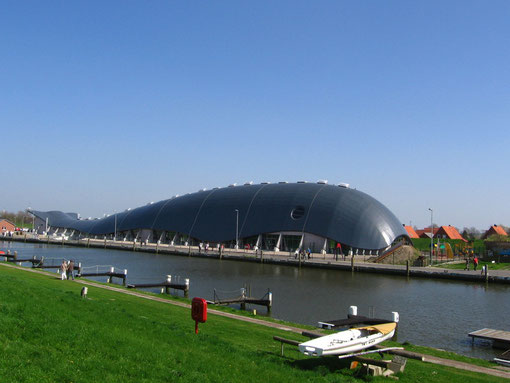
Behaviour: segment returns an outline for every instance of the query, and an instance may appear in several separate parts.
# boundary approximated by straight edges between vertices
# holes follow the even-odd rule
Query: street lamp
[[[236,244],[235,248],[237,249],[239,248],[238,239],[238,228],[239,214],[239,210],[237,209],[235,209],[236,215]]]
[[[115,221],[114,228],[114,239],[112,240],[116,241],[116,237],[117,225],[117,218],[116,211],[114,211],[114,223]]]
[[[431,215],[431,227],[430,225],[431,231],[431,237],[430,254],[430,265],[432,265],[433,246],[433,234],[434,236],[433,227],[433,209],[429,208],[428,210],[430,211]]]

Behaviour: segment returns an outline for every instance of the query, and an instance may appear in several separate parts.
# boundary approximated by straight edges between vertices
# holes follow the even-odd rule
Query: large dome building
[[[331,252],[339,242],[343,249],[351,249],[356,253],[373,253],[387,248],[399,240],[409,240],[407,232],[392,212],[382,204],[370,196],[347,185],[329,185],[324,180],[317,183],[271,183],[235,185],[178,196],[158,202],[98,219],[81,219],[74,213],[30,211],[38,220],[36,228],[78,237],[104,238],[122,240],[135,240],[165,243],[176,245],[197,245],[201,242],[208,242],[211,246],[222,244],[226,247],[244,246],[249,245],[253,248],[277,251],[292,251],[309,248],[314,252]]]

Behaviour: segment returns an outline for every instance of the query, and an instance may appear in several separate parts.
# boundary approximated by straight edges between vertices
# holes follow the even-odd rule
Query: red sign
[[[198,333],[198,323],[202,323],[206,322],[207,318],[207,301],[204,299],[196,297],[192,299],[191,314],[192,318],[195,322],[195,333]]]

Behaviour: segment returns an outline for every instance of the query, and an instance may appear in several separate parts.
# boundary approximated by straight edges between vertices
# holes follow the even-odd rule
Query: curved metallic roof
[[[369,195],[354,189],[324,184],[301,183],[245,185],[202,191],[162,201],[117,214],[117,231],[140,229],[165,230],[183,233],[204,241],[219,242],[235,240],[236,230],[236,208],[239,212],[239,238],[249,237],[264,233],[283,232],[305,232],[332,239],[355,248],[370,249],[379,249],[387,247],[398,237],[408,235],[403,226],[390,210]],[[45,212],[33,211],[32,213],[44,220],[48,218],[49,226],[69,228],[96,235],[114,233],[115,215],[94,220],[78,220],[72,215],[57,211]]]

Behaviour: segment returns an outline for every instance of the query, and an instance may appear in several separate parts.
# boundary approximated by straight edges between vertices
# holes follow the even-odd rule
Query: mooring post
[[[136,240],[137,239],[133,240],[133,251],[136,251]]]
[[[160,253],[159,252],[159,241],[157,241],[156,246],[156,254]]]
[[[126,286],[127,273],[127,269],[124,269],[123,284],[123,286]]]
[[[269,288],[268,291],[268,299],[267,312],[269,313],[271,312],[272,304],[272,292],[269,291]]]
[[[260,262],[263,263],[263,252],[264,251],[260,250]]]
[[[485,281],[487,282],[489,281],[488,266],[487,264],[485,267]]]
[[[90,247],[90,238],[87,238],[87,247]]]
[[[107,244],[107,240],[105,235],[104,242],[104,248],[106,249]]]
[[[351,271],[354,272],[354,254],[352,254],[351,259]]]
[[[408,278],[410,275],[410,269],[409,260],[407,260],[406,263],[406,274]]]
[[[167,275],[167,276],[166,280],[167,284],[171,284],[172,277],[171,275]],[[165,286],[165,293],[168,294],[169,294],[169,286]]]
[[[220,260],[222,259],[223,249],[223,248],[220,244],[219,251],[219,256]]]
[[[114,267],[111,267],[110,270],[110,275],[107,282],[110,283],[112,283],[114,270]]]
[[[17,257],[17,251],[14,251],[14,259],[13,257],[14,263],[16,261]]]
[[[240,305],[242,310],[245,310],[246,308],[246,300],[245,302],[246,296],[246,284],[245,287],[241,289],[241,299],[242,297],[241,305]]]
[[[184,292],[184,297],[188,298],[189,287],[190,283],[189,278],[186,278],[185,281],[186,288]]]

